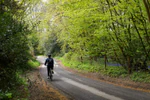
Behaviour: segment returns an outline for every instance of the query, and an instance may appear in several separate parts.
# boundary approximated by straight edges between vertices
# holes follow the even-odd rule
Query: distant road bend
[[[46,80],[44,81],[51,82],[52,85],[71,97],[74,100],[150,100],[150,93],[138,91],[130,89],[117,86],[103,82],[95,80],[78,75],[74,73],[72,73],[64,69],[56,62],[55,61],[55,66],[54,70],[55,70],[53,79],[52,83],[51,81],[47,79],[47,75],[46,66],[42,65],[42,66],[40,69],[41,76]],[[46,58],[42,56],[38,56],[37,59],[43,64]]]

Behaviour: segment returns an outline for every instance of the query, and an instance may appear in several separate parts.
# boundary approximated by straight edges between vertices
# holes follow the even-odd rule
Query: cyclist
[[[54,61],[52,57],[50,56],[52,55],[48,55],[48,57],[45,61],[45,65],[44,63],[45,67],[47,64],[47,73],[48,77],[47,77],[49,80],[49,74],[51,68],[52,72],[53,74],[54,72],[53,71],[54,65]]]

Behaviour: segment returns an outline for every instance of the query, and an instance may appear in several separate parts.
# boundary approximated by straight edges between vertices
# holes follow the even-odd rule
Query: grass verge
[[[132,81],[137,82],[150,83],[150,71],[148,72],[139,71],[137,72],[133,72],[133,73],[129,75],[127,69],[126,71],[123,67],[113,66],[107,66],[105,69],[104,64],[101,64],[97,62],[92,63],[92,64],[88,62],[81,63],[81,62],[73,60],[73,61],[69,59],[68,60],[62,57],[61,58],[57,57],[57,59],[61,60],[64,66],[65,66],[81,71],[85,71],[89,72],[98,73],[111,77],[116,78],[127,78],[131,80]]]

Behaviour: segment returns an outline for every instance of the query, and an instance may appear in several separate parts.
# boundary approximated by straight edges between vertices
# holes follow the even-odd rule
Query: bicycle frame
[[[49,76],[50,80],[52,81],[53,76],[52,73],[52,69],[50,67]]]

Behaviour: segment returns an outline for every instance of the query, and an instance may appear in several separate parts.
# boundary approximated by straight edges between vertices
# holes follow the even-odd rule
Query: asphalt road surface
[[[46,58],[42,56],[38,56],[37,59],[42,63],[42,67],[40,68],[40,72],[41,76],[45,79],[45,81],[49,82],[55,87],[66,94],[67,95],[73,100],[150,100],[150,93],[144,92],[139,91],[130,89],[117,86],[103,82],[88,78],[78,75],[74,73],[72,73],[64,69],[56,62],[55,63],[54,70],[53,81],[51,81],[48,79],[47,78],[47,73],[46,66],[44,66],[44,62]]]

